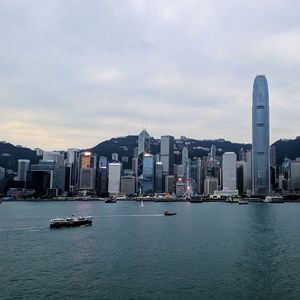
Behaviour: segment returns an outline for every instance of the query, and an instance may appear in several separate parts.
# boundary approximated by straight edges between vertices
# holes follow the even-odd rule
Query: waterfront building
[[[207,195],[211,195],[215,193],[218,189],[218,179],[216,178],[210,177],[206,177],[204,181],[204,194]]]
[[[137,178],[137,193],[139,194],[143,189],[143,172],[144,154],[146,153],[150,153],[150,136],[146,130],[144,128],[140,134],[139,133],[138,140],[138,154],[137,158],[138,158]]]
[[[176,196],[178,197],[182,197],[186,191],[187,190],[187,186],[186,181],[182,178],[178,178],[176,182]]]
[[[107,166],[102,165],[98,170],[97,181],[97,195],[103,197],[107,196],[108,190],[108,171]]]
[[[168,193],[172,194],[174,191],[174,187],[175,179],[174,175],[166,175],[165,178],[165,192]]]
[[[40,160],[38,164],[32,164],[31,167],[31,179],[36,182],[37,186],[41,183],[43,187],[42,191],[47,185],[48,179],[49,177],[49,184],[48,189],[56,190],[55,191],[56,195],[58,195],[65,191],[65,166],[63,165],[58,165],[53,159],[51,160]],[[40,180],[36,179],[35,178],[40,175],[37,174],[41,174],[40,172],[44,173],[40,176],[44,177]],[[49,174],[49,176],[44,174]],[[33,187],[28,187],[31,188],[35,188]]]
[[[138,169],[138,159],[139,158],[136,157],[132,158],[132,169],[135,176],[137,177]]]
[[[259,75],[254,79],[252,106],[252,193],[255,195],[268,195],[270,192],[270,156],[269,127],[269,101],[268,84],[265,75]]]
[[[153,155],[149,153],[145,153],[144,155],[143,168],[143,180],[142,193],[145,194],[154,193],[154,157]]]
[[[174,138],[175,137],[166,135],[167,136],[161,136],[160,151],[160,161],[162,162],[163,170],[163,175],[173,175],[174,173]]]
[[[18,166],[17,179],[18,181],[22,181],[26,182],[27,177],[27,173],[30,169],[30,160],[26,159],[19,159],[18,162]]]
[[[121,176],[121,194],[128,195],[132,195],[136,193],[136,180],[135,176]]]
[[[222,191],[227,194],[230,195],[234,195],[238,194],[237,187],[236,172],[237,174],[237,158],[235,153],[233,152],[225,152],[223,155],[223,187]]]
[[[97,161],[97,155],[87,151],[85,152],[80,153],[80,184],[79,189],[82,190],[88,190],[91,192],[95,191],[96,187],[96,181]]]
[[[122,167],[122,163],[118,162],[113,162],[108,164],[108,191],[109,195],[116,195],[120,193],[120,183]]]
[[[184,147],[182,150],[182,165],[186,166],[188,165],[189,157],[188,151],[188,147]]]
[[[75,190],[78,189],[79,185],[79,158],[80,150],[78,149],[72,148],[67,150],[67,158],[66,165],[68,169],[67,168],[68,175],[65,177],[69,179],[66,182],[66,188],[69,192],[74,193]]]
[[[154,185],[155,183],[154,192],[157,193],[162,193],[163,191],[163,166],[162,162],[158,161],[156,161],[155,166],[155,176]]]
[[[291,189],[296,192],[300,191],[300,159],[296,160],[291,162]]]

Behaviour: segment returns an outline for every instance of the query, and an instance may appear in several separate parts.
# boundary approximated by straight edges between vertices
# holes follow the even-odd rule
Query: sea
[[[245,205],[222,203],[164,203],[144,202],[144,207],[138,202],[121,201],[110,204],[98,201],[74,201],[64,202],[44,201],[42,202],[3,202],[0,206],[0,299],[128,299],[300,299],[300,203],[267,204],[263,203],[252,203]],[[93,215],[93,226],[58,229],[49,229],[50,218],[70,216],[73,215]],[[174,216],[163,216],[166,210],[178,213]]]

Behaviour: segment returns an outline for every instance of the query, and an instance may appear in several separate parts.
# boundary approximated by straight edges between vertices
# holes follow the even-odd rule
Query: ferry
[[[63,218],[59,218],[51,219],[50,222],[50,228],[54,228],[71,227],[86,225],[91,225],[92,223],[92,217],[90,216],[81,217],[81,216],[76,217],[72,216],[72,217]]]
[[[266,196],[264,200],[263,201],[263,202],[268,203],[284,203],[284,200],[282,196],[278,196],[279,195],[275,196]]]

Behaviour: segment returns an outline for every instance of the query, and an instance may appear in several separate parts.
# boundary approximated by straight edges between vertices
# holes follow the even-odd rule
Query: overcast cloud
[[[252,85],[256,74],[265,74],[268,78],[270,97],[271,141],[281,138],[293,138],[300,133],[299,103],[300,85],[300,0],[254,0],[250,1],[236,0],[171,0],[167,1],[159,0],[88,0],[0,0],[0,121],[1,139],[14,143],[51,150],[72,147],[86,148],[108,138],[138,133],[144,126],[154,138],[164,134],[183,135],[199,139],[210,138],[224,138],[238,142],[251,142],[251,107]]]

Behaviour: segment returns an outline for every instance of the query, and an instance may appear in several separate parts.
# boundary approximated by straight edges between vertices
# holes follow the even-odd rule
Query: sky
[[[269,83],[270,107],[271,142],[281,138],[294,138],[299,135],[300,57],[300,0],[251,0],[117,0],[0,0],[0,140],[33,148],[39,147],[45,150],[58,150],[70,148],[90,148],[102,141],[113,137],[137,134],[145,127],[153,137],[169,134],[178,137],[182,135],[197,139],[208,139],[223,138],[236,142],[251,142],[251,108],[253,81],[257,74],[265,74]]]

